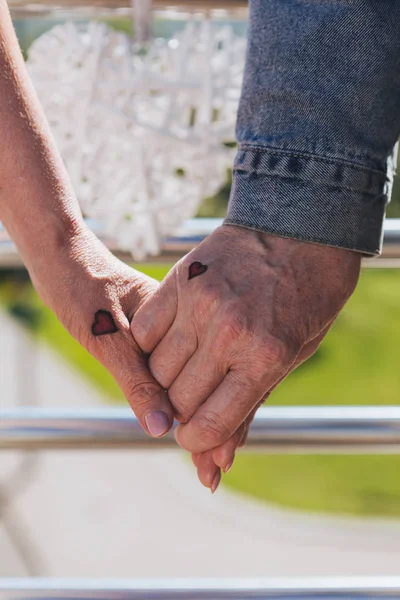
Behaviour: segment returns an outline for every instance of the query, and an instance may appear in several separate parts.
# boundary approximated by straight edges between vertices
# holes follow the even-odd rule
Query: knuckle
[[[210,283],[203,283],[201,289],[201,293],[197,296],[196,300],[197,306],[197,310],[201,313],[208,313],[214,310],[218,305],[220,301],[220,292],[216,284]]]
[[[163,347],[163,358],[167,360],[169,355],[172,360],[183,360],[179,357],[183,355],[189,355],[195,351],[197,347],[197,339],[194,330],[190,325],[182,328],[180,325],[175,328],[172,334],[165,339],[169,347]]]
[[[150,356],[148,365],[151,373],[155,380],[161,384],[165,389],[169,388],[182,368],[182,358],[180,354],[171,350],[169,353],[161,352],[159,353],[156,351]]]
[[[180,382],[179,377],[169,389],[168,392],[169,399],[176,412],[176,417],[180,422],[187,423],[193,416],[199,405],[206,400],[209,395],[208,385],[200,379],[196,381],[196,379],[186,377],[184,382]]]
[[[223,351],[224,355],[228,352],[235,352],[234,348],[238,348],[236,342],[241,342],[245,343],[247,347],[249,341],[255,338],[254,337],[252,326],[248,317],[243,310],[238,307],[228,305],[218,322],[218,326],[214,337],[215,345],[215,349],[218,349],[218,355]],[[236,344],[234,346],[230,346],[231,342]]]
[[[199,433],[199,438],[203,444],[210,448],[215,447],[225,442],[230,437],[230,433],[221,416],[216,413],[209,412],[209,413],[199,416],[197,420],[197,425]]]
[[[220,323],[219,327],[220,333],[223,337],[234,339],[241,337],[245,333],[247,332],[247,325],[246,320],[244,316],[241,312],[234,308],[229,308],[226,312]]]
[[[296,345],[287,340],[276,337],[273,337],[268,339],[264,347],[264,356],[268,364],[273,364],[278,366],[284,366],[293,361],[297,353]]]
[[[150,340],[151,324],[148,319],[146,319],[143,313],[137,313],[133,318],[131,324],[131,332],[133,336],[140,348],[146,349]]]
[[[146,407],[159,397],[160,389],[158,385],[150,380],[128,380],[124,387],[124,393],[132,404],[135,409],[140,410]]]
[[[158,357],[153,354],[150,356],[148,364],[150,372],[157,382],[158,381],[162,386],[168,387],[166,382],[168,370],[168,363],[163,359]]]
[[[173,406],[175,413],[175,418],[183,424],[187,423],[193,415],[193,411],[191,411],[188,405],[187,401],[187,397],[183,394],[178,394],[170,389],[168,392],[168,396],[172,406]]]

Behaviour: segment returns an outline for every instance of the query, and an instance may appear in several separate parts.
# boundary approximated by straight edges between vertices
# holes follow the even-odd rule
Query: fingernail
[[[146,424],[149,431],[152,436],[156,437],[160,437],[164,435],[168,431],[170,427],[170,423],[168,417],[163,411],[159,410],[155,410],[155,411],[148,413],[145,418]]]
[[[215,476],[212,484],[211,489],[212,494],[214,494],[216,491],[220,483],[221,479],[221,473],[219,469],[217,473]]]
[[[232,461],[223,469],[225,474],[229,472],[232,467],[234,460],[233,458]]]

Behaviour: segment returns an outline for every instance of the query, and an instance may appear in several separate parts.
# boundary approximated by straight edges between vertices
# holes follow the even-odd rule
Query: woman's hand
[[[100,241],[88,231],[84,224],[78,203],[25,68],[6,2],[0,0],[0,218],[18,248],[38,292],[71,334],[96,358],[106,367],[121,387],[144,429],[153,436],[161,436],[169,430],[173,421],[173,412],[165,393],[148,371],[146,360],[130,333],[130,320],[142,303],[157,287],[156,282],[130,269],[111,255]]]
[[[147,367],[147,360],[134,340],[130,330],[130,323],[135,313],[146,299],[150,297],[158,287],[158,282],[132,269],[114,257],[91,232],[83,226],[72,235],[63,238],[58,247],[51,250],[48,260],[37,260],[31,262],[27,256],[26,261],[33,282],[41,298],[55,313],[61,322],[75,339],[83,346],[108,370],[118,383],[145,431],[156,438],[162,436],[171,428],[173,421],[173,409],[164,390],[151,375]]]

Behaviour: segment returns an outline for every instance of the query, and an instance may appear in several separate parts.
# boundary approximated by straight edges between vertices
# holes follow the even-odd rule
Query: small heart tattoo
[[[112,315],[109,311],[103,310],[98,310],[95,314],[95,319],[92,325],[92,332],[94,336],[99,336],[107,334],[111,334],[117,332],[118,330]]]
[[[189,267],[189,271],[188,280],[190,280],[204,273],[208,270],[208,266],[201,263],[201,262],[197,261],[192,263]]]

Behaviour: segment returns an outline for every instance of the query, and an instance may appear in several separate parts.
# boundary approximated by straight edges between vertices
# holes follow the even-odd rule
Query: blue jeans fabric
[[[250,23],[246,66],[237,124],[238,152],[235,162],[233,183],[226,223],[268,232],[276,235],[345,248],[372,255],[380,252],[385,207],[390,194],[392,175],[392,152],[400,132],[400,0],[250,0]]]

